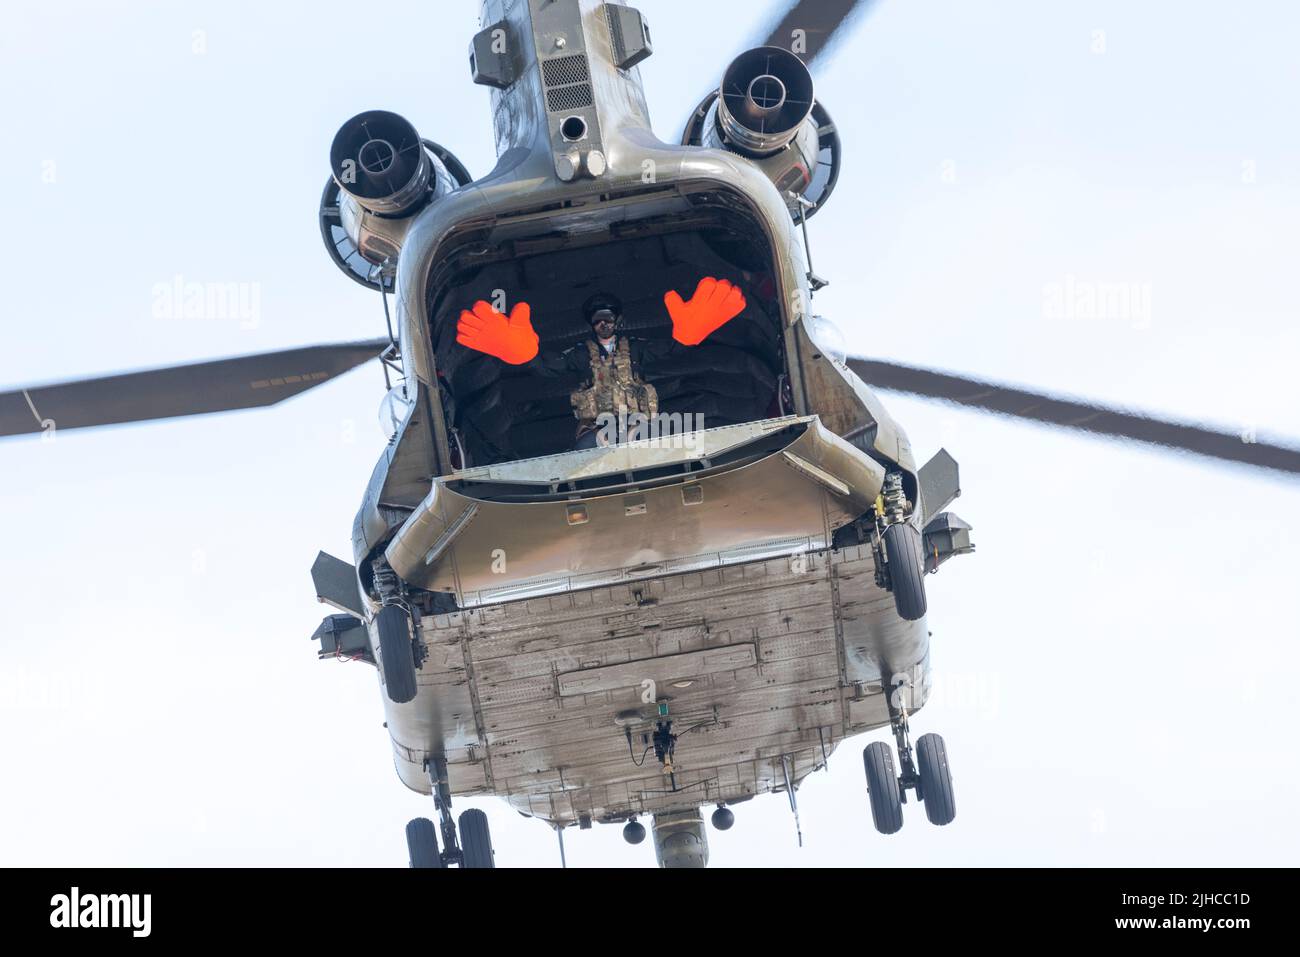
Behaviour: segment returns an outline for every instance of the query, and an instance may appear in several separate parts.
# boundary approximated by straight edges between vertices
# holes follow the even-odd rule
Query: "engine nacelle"
[[[758,47],[741,54],[726,68],[720,88],[706,97],[689,120],[682,136],[682,144],[724,149],[739,154],[761,169],[781,192],[793,216],[812,215],[827,199],[839,174],[840,141],[827,112],[815,98],[812,76],[797,55],[778,47]]]
[[[347,121],[336,134],[330,149],[330,163],[335,182],[365,210],[379,214],[399,216],[425,204],[434,171],[428,155],[414,126],[396,113],[378,110],[361,113]]]
[[[811,73],[795,54],[777,47],[759,47],[740,54],[725,71],[720,89],[714,125],[716,132],[729,147],[746,155],[758,157],[771,155],[796,139],[811,113],[814,101],[814,87]]]
[[[377,110],[361,113],[344,123],[334,138],[330,151],[331,180],[327,184],[320,206],[320,224],[326,248],[336,265],[352,278],[373,288],[391,288],[391,272],[385,279],[380,270],[395,263],[412,216],[437,199],[472,180],[457,158],[436,143],[421,139],[414,126],[396,113]]]

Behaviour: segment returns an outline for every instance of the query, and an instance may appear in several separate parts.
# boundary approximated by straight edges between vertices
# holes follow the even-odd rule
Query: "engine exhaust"
[[[340,188],[354,198],[361,207],[373,213],[392,216],[402,214],[421,204],[429,190],[434,171],[432,163],[414,126],[402,117],[387,111],[376,110],[361,113],[344,123],[334,138],[330,152],[331,171]]]
[[[814,102],[814,85],[810,72],[797,55],[778,47],[759,47],[740,54],[725,71],[720,90],[717,115],[720,132],[727,143],[740,151],[759,156],[770,154],[784,147],[795,137],[812,110]]]

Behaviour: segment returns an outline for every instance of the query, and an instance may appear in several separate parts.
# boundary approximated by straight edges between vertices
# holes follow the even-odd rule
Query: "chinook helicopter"
[[[899,832],[909,795],[936,826],[957,813],[946,749],[939,734],[910,735],[930,685],[925,576],[973,548],[968,525],[947,509],[961,491],[956,461],[942,450],[922,466],[874,390],[897,391],[1296,475],[1300,452],[1216,431],[896,363],[839,355],[831,327],[811,310],[819,279],[807,253],[807,222],[828,203],[843,165],[837,127],[815,93],[811,70],[864,3],[854,0],[796,1],[758,47],[738,56],[687,119],[679,143],[663,143],[651,131],[638,67],[654,50],[647,18],[625,3],[591,0],[487,0],[469,50],[470,79],[489,88],[499,162],[478,180],[446,149],[391,112],[368,111],[344,123],[334,140],[318,219],[328,255],[345,274],[396,304],[386,337],[17,390],[0,395],[0,435],[15,435],[272,405],[378,357],[393,384],[384,402],[393,427],[354,522],[351,562],[321,553],[311,571],[317,598],[335,608],[314,633],[321,658],[349,657],[375,665],[399,779],[433,798],[437,818],[407,824],[410,864],[419,867],[493,867],[495,855],[483,812],[453,813],[453,797],[494,795],[558,830],[618,822],[630,844],[651,838],[665,868],[707,864],[706,807],[715,829],[733,826],[734,806],[762,794],[783,792],[797,815],[796,789],[848,737],[887,728],[895,742],[873,741],[863,751],[868,801],[878,831]],[[670,428],[591,449],[574,449],[570,396],[580,377],[542,378],[458,343],[458,320],[478,302],[530,305],[541,346],[560,350],[586,334],[582,305],[597,291],[619,289],[625,331],[662,342],[671,334],[660,299],[714,277],[730,277],[745,294],[744,310],[690,349],[642,370]]]

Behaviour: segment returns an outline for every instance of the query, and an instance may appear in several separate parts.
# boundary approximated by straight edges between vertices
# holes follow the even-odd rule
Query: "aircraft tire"
[[[468,809],[459,816],[458,823],[464,868],[485,869],[495,868],[494,856],[487,817],[483,811],[476,809]]]
[[[433,823],[427,818],[415,818],[406,824],[406,836],[411,868],[440,868],[444,866],[439,852]]]
[[[955,817],[955,800],[950,770],[946,754],[945,744],[941,736],[931,733],[920,736],[916,745],[917,761],[921,784],[921,794],[927,817],[932,824],[942,826],[951,823]]]
[[[877,741],[870,744],[862,751],[874,827],[882,834],[893,834],[900,830],[903,822],[901,796],[891,748],[887,743]]]
[[[389,698],[396,703],[410,702],[416,695],[417,685],[412,645],[409,613],[402,607],[394,605],[381,608],[376,618],[376,625],[379,636],[380,652],[385,687]]]
[[[921,532],[909,522],[887,526],[884,533],[884,543],[891,587],[897,612],[904,620],[913,621],[921,619],[926,614],[927,606],[924,582],[924,562]]]

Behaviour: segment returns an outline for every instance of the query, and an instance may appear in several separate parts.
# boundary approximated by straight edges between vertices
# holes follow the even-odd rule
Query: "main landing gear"
[[[404,583],[384,559],[376,559],[371,565],[375,592],[382,605],[375,616],[375,627],[384,687],[389,698],[395,703],[405,703],[414,699],[418,691],[417,673],[421,667],[427,652],[419,637],[421,616],[455,611],[457,607],[452,595],[412,588]]]
[[[896,773],[892,750],[887,742],[872,742],[864,749],[863,756],[873,823],[881,834],[893,834],[900,830],[903,823],[902,806],[906,801],[906,792],[911,788],[924,806],[928,820],[935,825],[947,825],[955,819],[955,799],[945,744],[941,736],[931,733],[923,735],[916,742],[915,759],[910,741],[906,709],[902,709],[895,714],[891,723],[895,736],[902,774]]]
[[[926,614],[927,604],[924,583],[924,551],[921,531],[907,519],[913,504],[906,499],[901,472],[891,472],[886,477],[877,509],[876,533],[873,537],[873,550],[876,560],[877,582],[893,594],[896,610],[900,617],[909,621],[920,620]]]
[[[396,703],[410,702],[417,694],[417,676],[413,652],[412,629],[412,619],[407,609],[399,605],[386,605],[377,612],[376,621],[380,647],[380,656],[385,688],[390,699]]]
[[[411,868],[444,868],[455,865],[464,868],[482,869],[495,867],[493,849],[486,815],[479,809],[468,809],[459,815],[459,830],[451,812],[451,798],[445,758],[429,758],[426,767],[429,773],[436,807],[439,813],[443,848],[440,852],[433,822],[425,818],[418,818],[407,823],[406,832]]]
[[[415,624],[403,583],[385,560],[376,560],[372,567],[375,588],[383,604],[375,616],[375,625],[378,636],[380,663],[387,695],[394,703],[405,703],[413,700],[417,692],[417,647],[413,640]]]
[[[926,571],[926,545],[923,532],[910,520],[915,505],[907,498],[901,472],[892,472],[887,474],[874,510],[833,532],[832,546],[837,549],[860,544],[869,544],[872,550],[877,585],[892,594],[898,616],[907,621],[918,621],[926,615],[927,607],[924,579]]]

